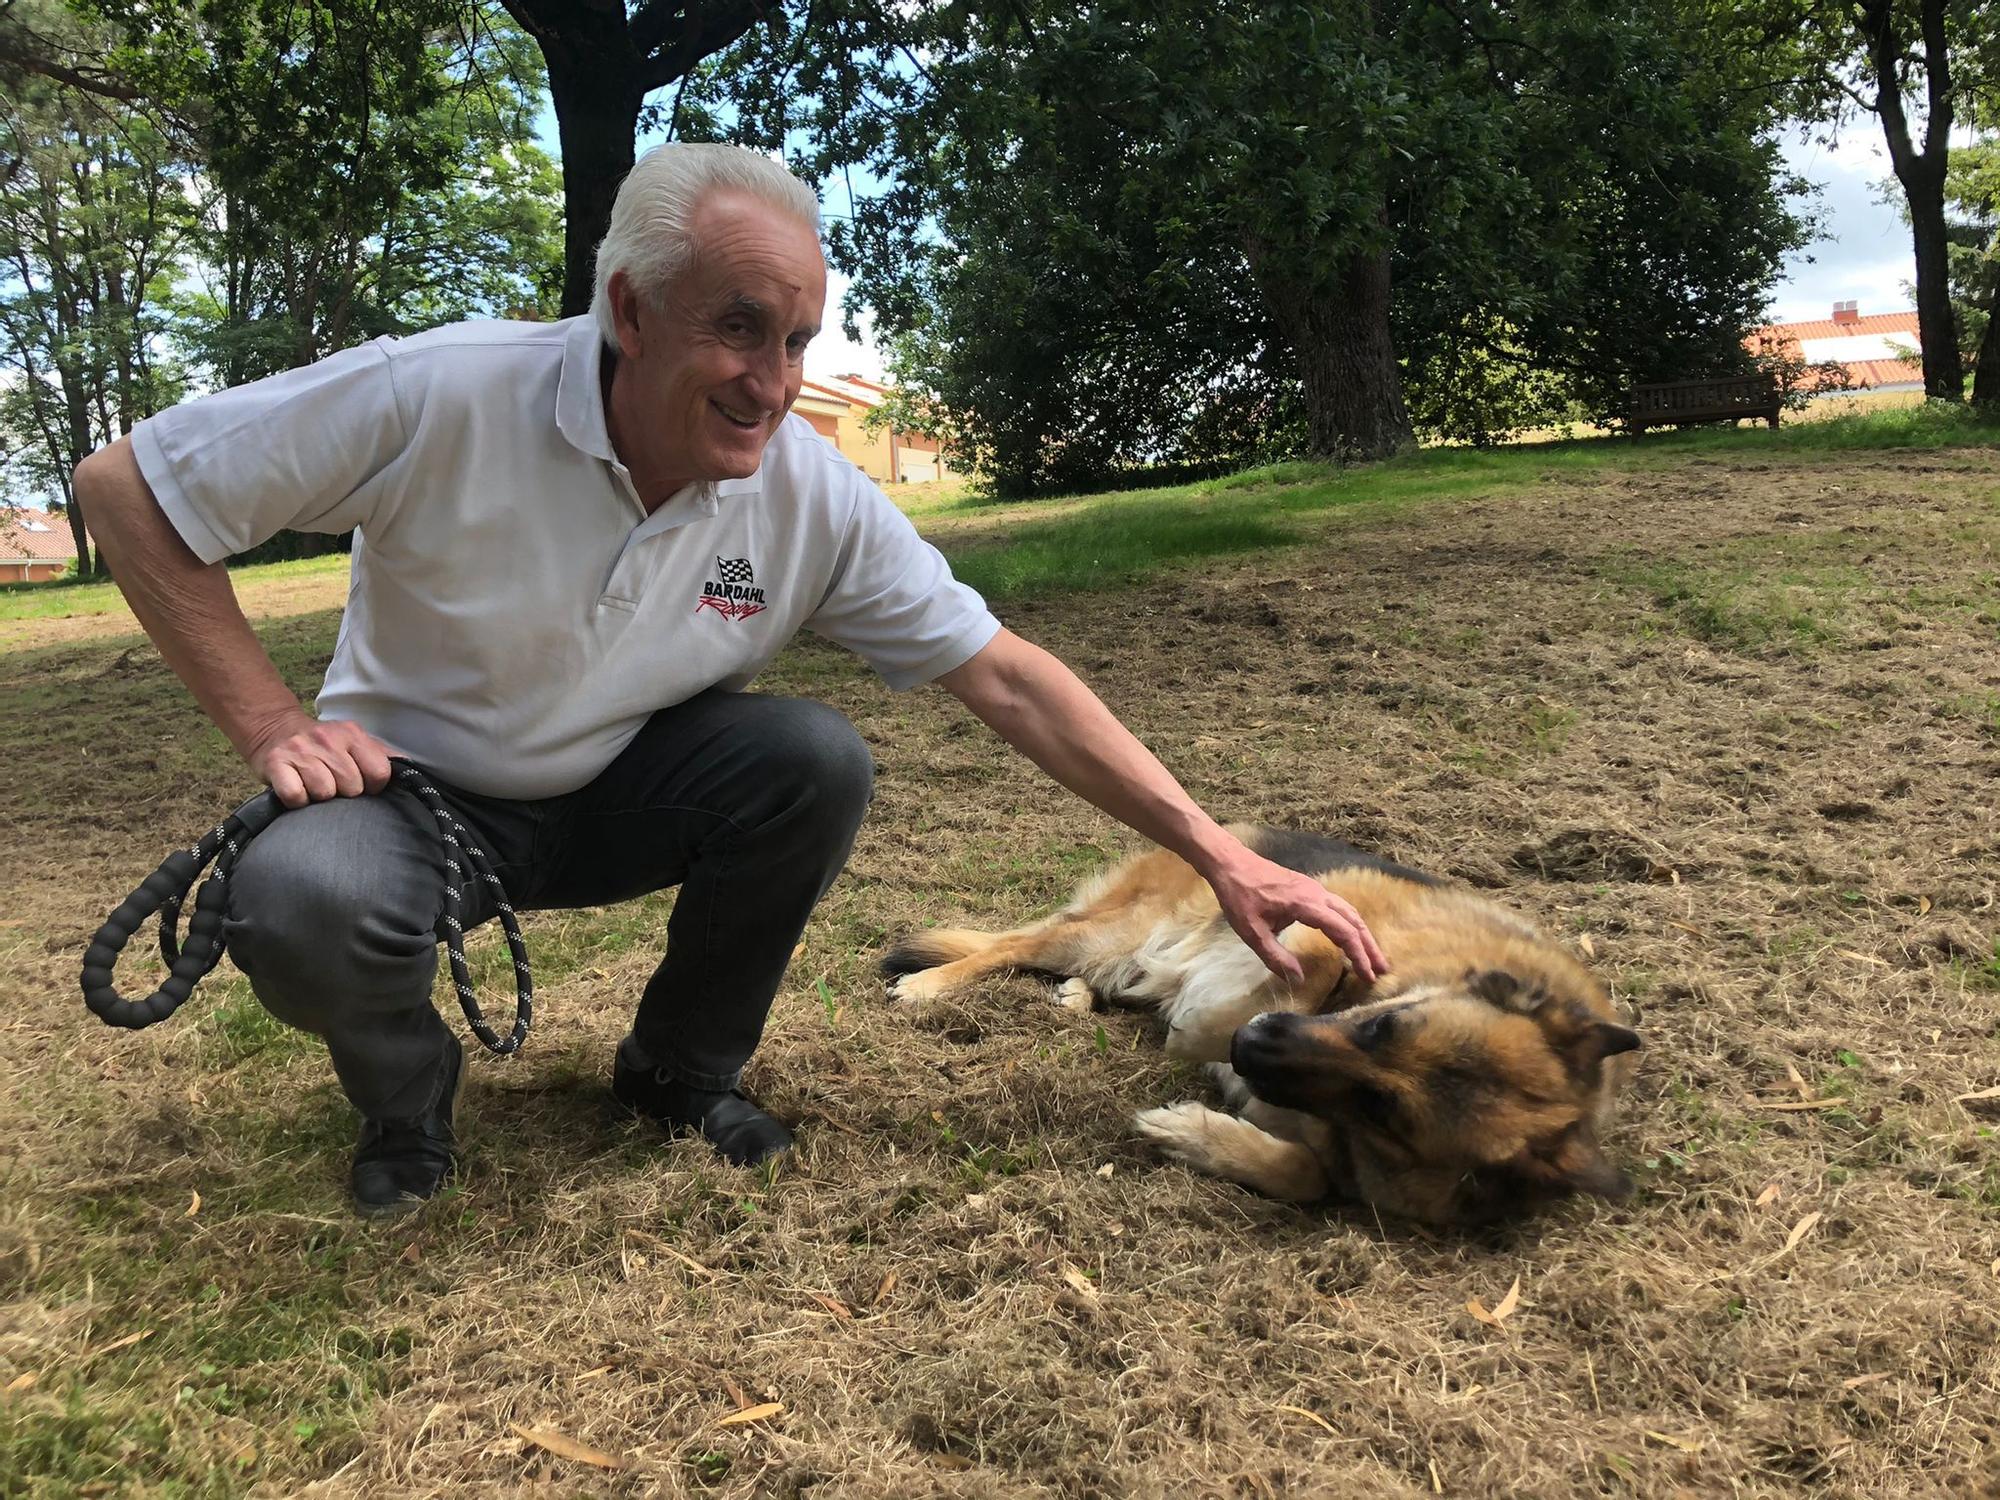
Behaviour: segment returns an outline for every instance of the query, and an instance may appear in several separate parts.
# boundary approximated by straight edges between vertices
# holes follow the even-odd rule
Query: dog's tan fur
[[[1130,858],[1088,884],[1062,912],[1010,933],[937,930],[908,937],[885,960],[898,1000],[937,1000],[1002,970],[1030,970],[1064,976],[1063,1003],[1103,1002],[1158,1010],[1170,1054],[1211,1064],[1233,1115],[1190,1102],[1141,1113],[1137,1129],[1169,1155],[1272,1196],[1302,1202],[1337,1194],[1432,1224],[1472,1224],[1569,1191],[1619,1196],[1630,1187],[1597,1146],[1640,1040],[1621,1024],[1602,984],[1522,919],[1481,896],[1315,836],[1241,826],[1232,830],[1258,851],[1311,874],[1361,913],[1391,963],[1389,977],[1363,986],[1329,938],[1296,924],[1280,936],[1306,971],[1297,987],[1272,976],[1226,924],[1206,883],[1180,858],[1159,849]]]

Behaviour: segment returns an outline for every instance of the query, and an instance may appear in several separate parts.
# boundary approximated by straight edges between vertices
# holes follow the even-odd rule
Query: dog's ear
[[[1596,1021],[1586,1028],[1574,1046],[1574,1050],[1588,1061],[1600,1061],[1606,1057],[1637,1050],[1642,1046],[1642,1040],[1636,1031],[1617,1023]]]
[[[1547,993],[1540,985],[1527,983],[1511,972],[1500,969],[1468,970],[1463,981],[1469,993],[1496,1008],[1523,1014],[1533,1014],[1547,1001]]]
[[[1508,1163],[1510,1169],[1546,1191],[1587,1193],[1612,1200],[1621,1200],[1633,1192],[1632,1179],[1605,1156],[1589,1129],[1580,1124],[1563,1131],[1555,1139],[1540,1146],[1530,1146]]]

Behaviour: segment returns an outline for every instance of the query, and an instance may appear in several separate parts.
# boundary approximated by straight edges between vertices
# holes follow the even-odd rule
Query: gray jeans
[[[638,1041],[668,1072],[694,1087],[730,1089],[760,1039],[768,1011],[809,914],[846,861],[871,793],[873,764],[863,741],[841,713],[811,701],[712,691],[655,714],[632,742],[590,785],[558,798],[514,802],[436,785],[481,843],[517,910],[599,906],[679,884],[663,959],[640,998],[632,1029]],[[432,816],[406,792],[333,800],[285,813],[247,846],[228,887],[227,949],[272,1014],[324,1039],[349,1100],[368,1118],[408,1118],[427,1105],[444,1056],[446,1028],[431,1002],[443,903],[443,859]],[[510,984],[483,998],[495,1027],[504,1033],[513,995]],[[489,895],[468,893],[467,928],[496,915]]]

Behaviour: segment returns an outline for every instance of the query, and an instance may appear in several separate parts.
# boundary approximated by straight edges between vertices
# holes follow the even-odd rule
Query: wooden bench
[[[1774,430],[1779,424],[1781,398],[1775,377],[1767,373],[1724,378],[1634,385],[1627,427],[1636,438],[1652,426],[1669,426],[1716,421],[1733,421],[1747,417],[1763,417]]]

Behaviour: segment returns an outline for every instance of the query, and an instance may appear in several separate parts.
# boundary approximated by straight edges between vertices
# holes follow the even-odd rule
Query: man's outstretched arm
[[[286,685],[243,616],[222,563],[205,564],[192,552],[159,505],[125,437],[85,459],[75,471],[74,487],[118,586],[165,660],[240,754],[287,806],[381,790],[389,781],[388,749],[354,723],[314,720]]]
[[[1365,983],[1388,971],[1386,961],[1357,911],[1312,879],[1257,856],[1198,807],[1168,771],[1071,670],[1051,654],[1004,629],[985,648],[937,681],[1014,747],[1067,788],[1147,838],[1181,856],[1208,881],[1233,928],[1273,972],[1294,983],[1303,977],[1298,960],[1277,941],[1277,934],[1294,921],[1320,930],[1340,948]]]

